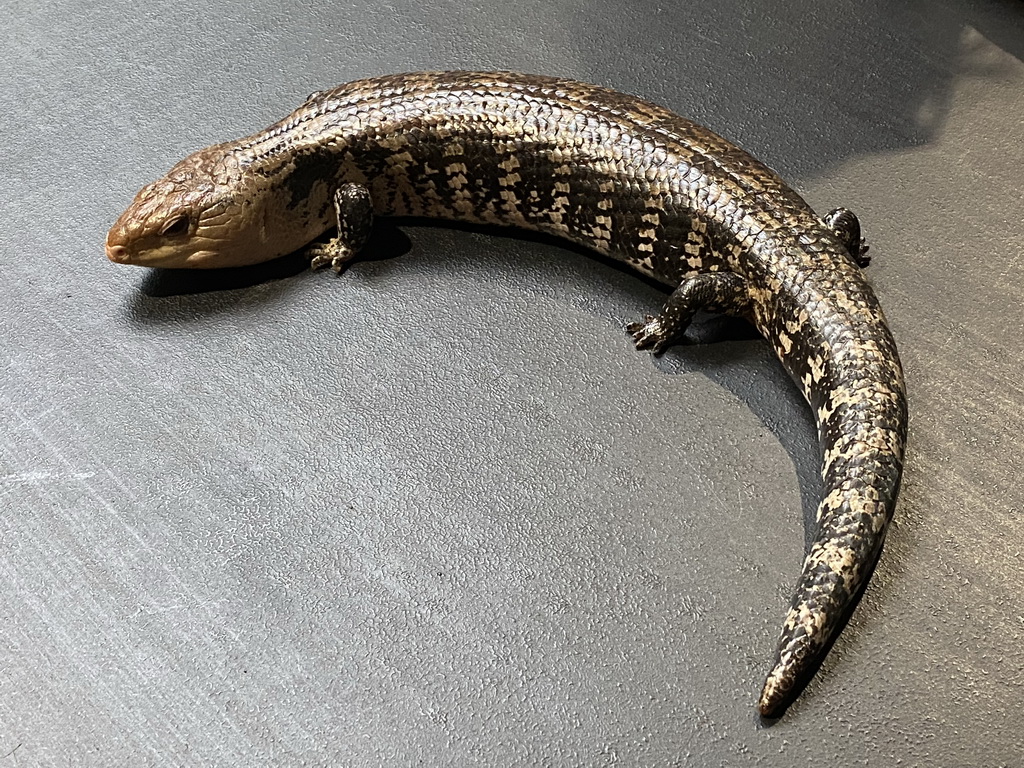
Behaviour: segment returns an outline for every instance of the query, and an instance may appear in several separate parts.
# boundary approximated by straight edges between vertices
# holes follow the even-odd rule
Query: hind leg
[[[750,302],[745,280],[736,274],[725,272],[709,272],[696,275],[683,281],[671,295],[660,312],[655,316],[647,315],[644,321],[628,324],[626,329],[632,336],[637,349],[648,349],[655,355],[661,354],[668,346],[681,340],[685,331],[698,311],[705,310],[740,316],[749,314]]]

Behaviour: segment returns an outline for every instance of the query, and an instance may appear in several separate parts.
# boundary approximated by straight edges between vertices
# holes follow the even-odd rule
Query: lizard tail
[[[822,449],[825,496],[817,509],[818,532],[807,556],[781,636],[775,662],[767,677],[758,706],[762,717],[779,717],[815,673],[851,614],[878,561],[899,490],[907,419],[903,380],[896,352],[890,357],[876,356],[867,366],[853,365],[861,371],[851,382],[849,367],[845,383],[829,390],[823,403],[815,403]]]

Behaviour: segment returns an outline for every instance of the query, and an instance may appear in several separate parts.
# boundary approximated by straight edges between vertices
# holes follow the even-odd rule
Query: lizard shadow
[[[659,371],[669,374],[700,373],[744,403],[753,415],[773,434],[792,461],[799,486],[804,534],[805,553],[809,550],[817,532],[817,509],[823,494],[823,484],[820,474],[821,459],[816,426],[808,405],[758,332],[744,319],[701,313],[687,331],[685,344],[674,346],[654,362]]]
[[[700,373],[744,403],[779,442],[793,463],[800,492],[805,551],[809,550],[817,531],[817,510],[822,494],[817,430],[809,406],[752,324],[738,318],[699,312],[684,341],[652,361],[659,371],[669,375]],[[519,229],[408,217],[387,219],[385,226],[415,226],[496,235],[494,242],[510,241],[539,244],[542,248],[516,248],[516,264],[524,290],[561,298],[586,311],[603,316],[623,330],[626,324],[647,312],[656,311],[666,299],[669,291],[663,284],[639,274],[622,263],[554,236]],[[508,264],[504,246],[499,246],[497,257],[478,252],[473,259],[494,259],[493,267],[498,271]],[[611,308],[612,304],[619,306],[636,306],[634,317]],[[387,261],[400,253],[374,253],[374,261]],[[555,268],[548,249],[559,252],[561,266]]]
[[[300,250],[272,260],[248,266],[206,270],[153,268],[145,277],[134,299],[190,295],[243,289],[273,281],[286,280],[309,270],[309,258]],[[395,225],[377,225],[373,230],[365,248],[365,255],[360,254],[359,261],[363,262],[397,258],[411,250],[411,240]]]
[[[651,360],[658,370],[669,375],[700,373],[744,403],[779,442],[793,463],[800,492],[805,551],[809,550],[817,531],[817,510],[822,494],[817,428],[808,405],[756,329],[744,319],[701,312],[687,331],[684,343]],[[414,219],[398,219],[399,223],[476,232],[545,246],[544,250],[524,249],[516,254],[516,263],[525,289],[557,296],[586,311],[604,316],[624,331],[626,324],[660,308],[668,296],[667,286],[638,273],[622,263],[556,237],[532,232],[498,227]],[[574,264],[556,270],[545,248],[557,249],[564,263],[566,255]],[[627,305],[636,307],[632,316],[609,308],[613,304],[620,307]]]
[[[635,273],[624,265],[552,236],[499,227],[408,218],[379,220],[359,262],[376,264],[370,273],[400,268],[389,263],[412,250],[412,242],[400,227],[409,226],[451,229],[494,236],[497,246],[479,251],[457,249],[472,256],[455,256],[479,262],[484,273],[508,272],[508,250],[515,250],[517,278],[525,291],[553,296],[606,319],[624,333],[625,323],[661,306],[668,294],[665,286]],[[774,435],[794,466],[801,502],[805,552],[809,550],[817,530],[816,513],[822,493],[816,428],[809,408],[755,328],[738,318],[700,313],[688,331],[685,343],[672,348],[650,363],[666,375],[699,373],[733,395]],[[293,278],[308,270],[308,260],[299,252],[263,264],[225,270],[152,270],[135,296],[130,310],[137,322],[151,323],[230,311],[234,303],[223,294],[274,282],[284,292],[301,283]],[[172,296],[191,296],[193,300],[175,305],[152,300]],[[821,662],[796,682],[800,690],[813,678]],[[844,627],[861,599],[858,593],[842,621]],[[412,270],[436,270],[435,256],[428,256],[433,265],[417,264]],[[771,727],[778,718],[761,718],[761,727]],[[560,254],[557,261],[550,258],[554,249]],[[799,564],[793,563],[794,583]]]
[[[741,400],[777,439],[794,465],[799,487],[805,535],[805,550],[811,546],[816,528],[816,512],[822,491],[816,430],[807,405],[755,329],[743,319],[700,313],[687,333],[687,341],[653,360],[657,369],[666,374],[700,373]],[[658,309],[667,296],[667,287],[591,250],[550,235],[512,228],[410,217],[378,218],[368,243],[357,260],[360,264],[391,261],[410,252],[412,243],[402,227],[438,228],[496,236],[495,241],[539,244],[543,248],[517,247],[517,268],[523,272],[524,289],[559,296],[591,312],[603,315],[621,328],[634,319],[617,310],[609,311],[608,295],[616,293],[615,305],[636,307],[636,316]],[[282,291],[299,284],[294,278],[309,270],[307,258],[299,251],[270,261],[245,267],[207,270],[152,269],[128,301],[127,316],[135,324],[230,312],[234,305],[224,294],[274,282]],[[176,296],[196,296],[187,307],[165,307],[152,300]],[[555,271],[547,249],[555,249],[575,263]],[[494,267],[500,269],[499,258],[507,265],[507,257],[482,255],[483,260],[494,259]]]
[[[155,268],[147,270],[137,291],[129,292],[122,311],[126,323],[139,327],[160,323],[187,323],[197,319],[236,312],[239,301],[248,301],[246,290],[262,286],[273,286],[270,290],[280,296],[297,289],[301,284],[300,276],[311,272],[308,258],[302,250],[266,262],[240,267],[202,270]],[[367,244],[367,256],[359,256],[363,262],[397,258],[412,249],[410,239],[396,227],[375,227]],[[168,303],[162,299],[182,296],[182,301]],[[264,293],[260,298],[266,300]]]

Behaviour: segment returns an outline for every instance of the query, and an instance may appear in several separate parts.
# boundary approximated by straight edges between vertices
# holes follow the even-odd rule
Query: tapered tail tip
[[[784,672],[781,665],[776,665],[765,681],[759,701],[758,708],[761,717],[771,719],[781,717],[792,701],[793,683],[789,675]]]
[[[786,621],[775,662],[765,681],[758,705],[760,715],[765,718],[780,718],[814,675],[828,651],[837,629],[833,614],[807,611],[805,604],[801,601],[797,608],[792,609]]]

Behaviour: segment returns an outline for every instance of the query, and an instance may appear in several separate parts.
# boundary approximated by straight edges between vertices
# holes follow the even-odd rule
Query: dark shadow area
[[[1018,0],[994,0],[990,2],[982,2],[973,7],[969,5],[959,7],[964,15],[965,26],[973,27],[985,38],[1020,61],[1024,62],[1024,4]]]
[[[139,293],[146,297],[161,298],[243,289],[271,281],[294,277],[309,268],[308,261],[298,252],[266,262],[249,266],[219,269],[172,269],[154,268],[149,270],[139,287]]]
[[[826,5],[782,4],[760,0],[743,4],[678,4],[664,7],[622,8],[620,13],[595,14],[588,23],[568,26],[588,69],[603,84],[634,91],[711,127],[750,151],[789,178],[817,175],[856,156],[881,154],[931,143],[943,126],[956,76],[973,66],[963,38],[970,27],[1018,59],[1024,56],[1024,6],[1004,0],[978,4],[916,1],[903,4],[843,1]],[[630,55],[608,51],[604,41],[616,39],[621,51],[649,48],[652,41],[661,41],[647,68],[632,73],[623,65]],[[687,30],[684,45],[666,42],[665,26]]]
[[[432,228],[440,228],[457,231],[499,237],[518,242],[534,243],[568,252],[592,261],[596,261],[641,283],[666,291],[666,286],[658,281],[634,271],[623,263],[560,237],[530,230],[495,225],[443,220],[419,217],[395,217],[377,221],[385,221],[397,226]],[[358,261],[378,260],[367,247],[365,253],[371,258],[366,258],[361,254]],[[537,261],[536,269],[543,269],[543,261]]]
[[[270,261],[243,267],[205,270],[185,269],[151,269],[140,287],[140,292],[147,297],[166,297],[242,289],[269,282],[293,277],[309,269],[309,260],[301,250]],[[411,247],[410,241],[392,220],[384,219],[376,226],[360,260],[371,261],[395,258],[408,252]]]
[[[687,341],[668,350],[661,358],[652,358],[654,365],[665,374],[700,373],[742,401],[775,437],[793,462],[801,497],[801,510],[805,534],[804,549],[808,551],[817,533],[817,508],[822,497],[821,460],[816,427],[811,410],[755,327],[740,318],[699,313],[687,333]],[[550,257],[542,251],[520,253],[516,266],[526,290],[540,290],[565,296],[576,290],[589,297],[606,295],[609,290],[634,297],[638,304],[649,303],[654,293],[650,312],[657,311],[670,292],[664,284],[639,274],[622,263],[554,236],[504,227],[406,217],[387,220],[388,225],[449,229],[538,244],[563,251],[563,261],[572,262],[570,281],[558,286]],[[625,325],[636,318],[614,318],[626,336]],[[588,266],[588,262],[598,262],[604,269]],[[592,311],[600,312],[592,302],[586,302]],[[377,260],[368,247],[366,254]]]
[[[700,373],[744,403],[778,441],[792,461],[799,487],[804,535],[804,552],[808,552],[817,532],[817,509],[823,495],[823,485],[820,474],[821,458],[816,427],[811,410],[760,334],[747,322],[734,318],[700,315],[688,332],[690,343],[672,348],[655,365],[665,373]]]
[[[816,428],[810,410],[758,332],[746,320],[700,313],[687,333],[687,342],[672,348],[652,363],[666,374],[700,373],[747,405],[769,431],[775,435],[793,463],[799,485],[807,551],[816,534],[816,513],[822,492]],[[638,303],[649,303],[653,288],[657,293],[649,311],[655,312],[670,292],[665,285],[637,273],[620,262],[551,235],[506,227],[412,217],[378,218],[369,241],[354,264],[391,260],[409,253],[413,245],[401,227],[438,228],[497,237],[544,246],[543,250],[521,253],[516,265],[526,289],[569,295],[573,290],[589,297],[605,295],[610,288],[635,297]],[[246,267],[216,270],[154,269],[128,301],[127,315],[131,323],[146,324],[181,321],[189,317],[215,314],[230,306],[216,299],[158,310],[150,299],[174,296],[191,296],[243,289],[298,276],[308,269],[308,261],[301,251],[271,261]],[[558,249],[574,266],[569,268],[572,284],[558,286],[546,248]],[[615,318],[624,331],[626,323],[635,318]],[[598,262],[604,269],[589,267],[588,262]],[[587,303],[594,312],[599,304]]]
[[[151,269],[143,278],[139,290],[127,294],[124,309],[125,321],[132,325],[143,326],[166,323],[190,322],[197,317],[207,317],[231,310],[234,303],[223,298],[225,292],[239,291],[270,283],[296,278],[310,270],[309,261],[302,250],[270,261],[244,267],[206,270],[172,269]],[[382,219],[375,228],[360,261],[374,261],[390,259],[403,255],[411,249],[411,242],[392,220]],[[189,301],[163,302],[158,300],[170,297],[190,297]],[[336,277],[328,267],[325,277]]]

